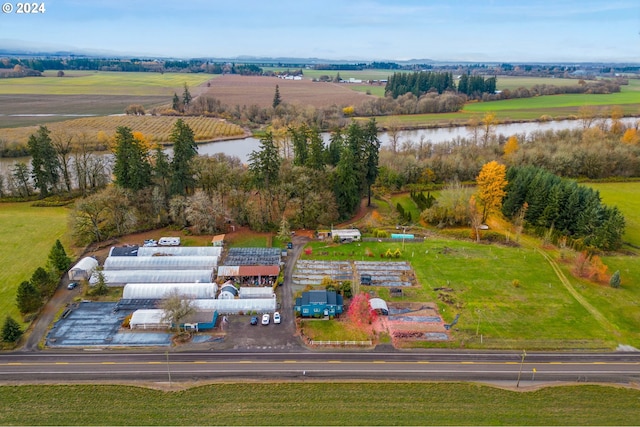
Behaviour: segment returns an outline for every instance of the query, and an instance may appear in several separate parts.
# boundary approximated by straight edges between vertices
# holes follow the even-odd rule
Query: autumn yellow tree
[[[483,117],[481,121],[483,129],[483,138],[482,142],[485,147],[488,145],[490,139],[494,132],[494,128],[498,123],[497,115],[493,112],[487,112]]]
[[[507,159],[511,158],[513,154],[514,154],[518,151],[519,147],[518,140],[517,136],[513,135],[509,137],[503,148],[504,154],[504,158]]]
[[[482,205],[482,221],[485,222],[489,213],[497,210],[501,207],[503,199],[506,193],[505,188],[507,184],[506,175],[506,166],[495,161],[491,161],[483,166],[476,180],[478,189],[477,193],[478,199]]]
[[[622,136],[621,141],[626,144],[637,145],[640,141],[640,136],[635,128],[628,128],[624,133]]]

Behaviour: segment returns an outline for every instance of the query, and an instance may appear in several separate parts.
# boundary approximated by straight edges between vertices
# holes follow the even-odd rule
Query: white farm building
[[[104,263],[104,271],[121,270],[212,270],[217,267],[218,256],[109,256]]]
[[[221,314],[232,314],[247,313],[253,311],[263,313],[272,312],[276,311],[277,305],[275,295],[271,298],[236,299],[203,299],[193,300],[192,305],[199,311],[214,310]]]
[[[124,286],[130,283],[210,283],[212,282],[213,274],[213,270],[105,270],[101,272],[106,282],[107,286]],[[98,276],[95,270],[89,281],[90,285],[95,285],[98,281]]]
[[[181,296],[193,299],[214,299],[216,296],[218,285],[214,283],[127,283],[124,288],[122,299],[128,300],[143,299],[162,299],[175,292]]]
[[[95,258],[91,257],[86,257],[82,259],[74,266],[68,271],[68,278],[73,281],[80,280],[88,280],[91,276],[96,267],[98,267],[98,262]]]
[[[150,256],[173,256],[177,257],[190,256],[213,256],[220,257],[223,247],[207,246],[194,247],[176,246],[171,246],[167,247],[142,247],[138,248],[137,257]]]
[[[163,320],[164,316],[164,310],[158,309],[141,309],[133,312],[132,316],[129,323],[131,329],[167,329],[171,326],[171,322],[167,320]]]

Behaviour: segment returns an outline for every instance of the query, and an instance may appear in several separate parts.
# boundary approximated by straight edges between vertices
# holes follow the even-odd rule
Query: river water
[[[459,127],[435,128],[400,131],[397,138],[399,148],[405,142],[417,143],[421,140],[432,143],[440,143],[461,138],[468,138],[472,136],[469,128],[463,126]],[[244,163],[248,162],[249,154],[259,148],[260,140],[253,137],[240,139],[206,143],[198,145],[198,154],[203,155],[212,155],[220,153],[238,157]],[[495,134],[506,136],[528,134],[538,131],[573,129],[581,128],[583,124],[580,120],[563,120],[561,121],[535,122],[505,124],[495,125],[494,130]],[[0,173],[5,174],[16,162],[21,161],[26,163],[30,162],[30,158],[0,158]],[[388,132],[383,132],[378,135],[383,146],[388,146],[390,138]],[[636,125],[638,118],[626,118],[622,120],[626,125]],[[330,133],[322,133],[325,142],[329,141]],[[171,153],[170,147],[166,152]]]

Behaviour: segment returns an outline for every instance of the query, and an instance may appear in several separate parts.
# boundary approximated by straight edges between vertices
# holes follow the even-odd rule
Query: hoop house
[[[211,283],[213,274],[212,270],[106,270],[101,272],[103,273],[107,286],[123,286],[130,283]],[[90,285],[95,285],[98,280],[97,273],[94,272],[89,281]]]
[[[124,288],[122,299],[128,300],[141,299],[162,299],[175,292],[179,295],[187,298],[196,299],[214,299],[216,295],[218,286],[214,283],[127,283]]]
[[[187,256],[220,256],[222,252],[222,247],[205,246],[201,247],[186,247],[180,246],[178,247],[140,247],[138,250],[138,256],[180,256],[178,257]]]
[[[104,267],[104,271],[117,270],[204,270],[206,269],[213,270],[217,265],[218,256],[146,256],[126,257],[116,256],[114,257],[109,257],[105,260]]]

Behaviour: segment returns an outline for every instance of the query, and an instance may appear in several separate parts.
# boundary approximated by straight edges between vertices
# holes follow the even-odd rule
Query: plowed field
[[[261,107],[267,107],[272,105],[276,85],[278,85],[281,99],[285,103],[304,106],[309,105],[316,107],[327,107],[335,104],[341,107],[359,104],[372,96],[349,89],[348,84],[313,82],[309,79],[297,80],[285,80],[274,77],[257,76],[223,75],[210,81],[211,85],[202,94],[210,95],[218,99],[224,104],[246,106],[255,104]]]

